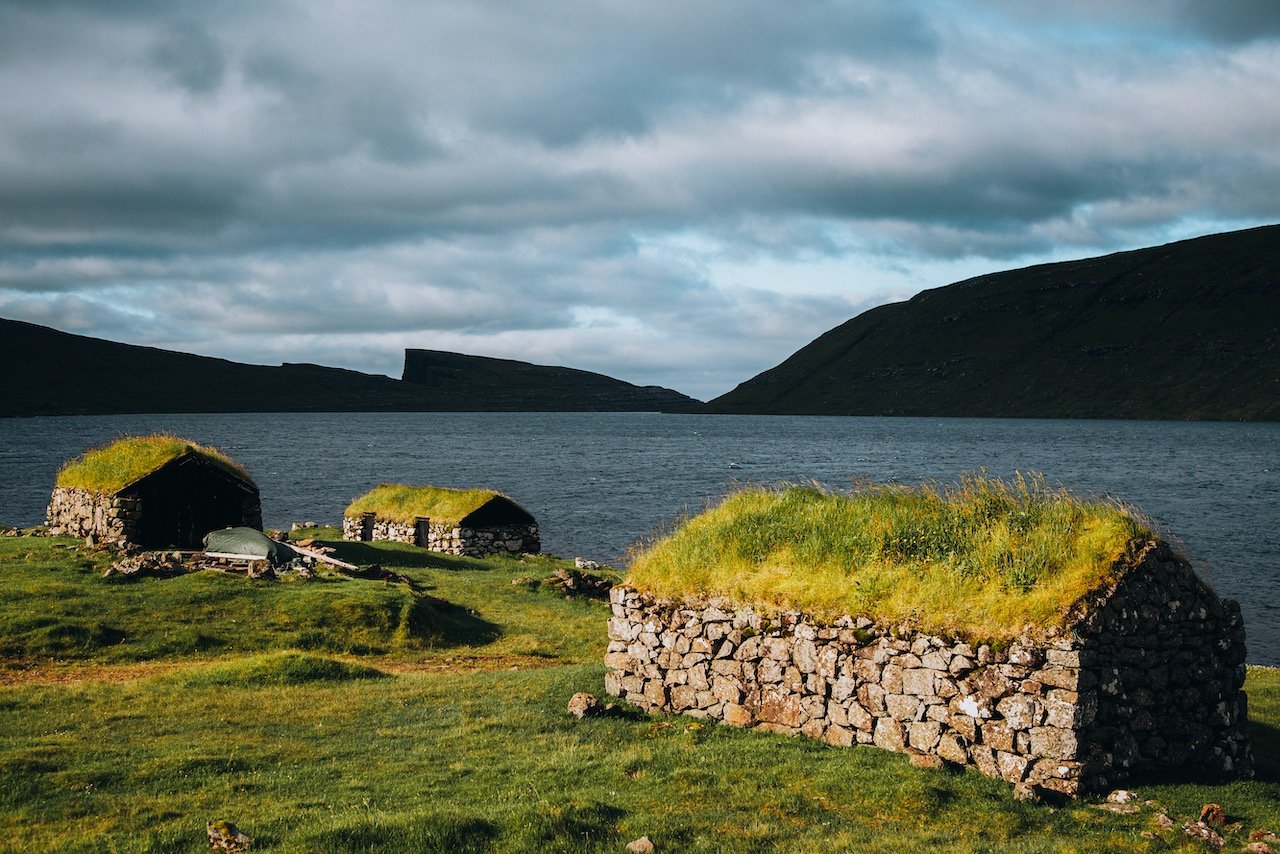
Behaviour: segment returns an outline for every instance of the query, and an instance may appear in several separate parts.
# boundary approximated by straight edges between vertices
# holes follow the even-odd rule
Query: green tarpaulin
[[[233,527],[211,532],[204,537],[205,552],[243,557],[256,560],[268,560],[273,566],[287,563],[298,557],[297,552],[286,544],[273,540],[260,531],[247,527]]]

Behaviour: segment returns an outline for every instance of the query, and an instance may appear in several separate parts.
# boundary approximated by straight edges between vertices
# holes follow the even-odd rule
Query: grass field
[[[1088,801],[1056,806],[1015,803],[1006,784],[976,774],[916,769],[902,756],[868,748],[840,749],[813,742],[635,713],[578,721],[564,711],[573,692],[602,693],[605,605],[566,598],[540,579],[564,564],[549,559],[481,561],[434,556],[397,544],[342,544],[338,557],[395,568],[415,584],[355,579],[273,583],[206,574],[120,583],[100,577],[101,559],[64,540],[0,537],[0,624],[6,653],[0,673],[0,850],[206,852],[205,822],[230,819],[254,840],[253,851],[624,851],[627,842],[647,833],[660,851],[1197,851],[1201,844],[1155,825],[1156,806],[1131,816],[1107,814]],[[1259,778],[1221,784],[1145,780],[1134,787],[1182,823],[1208,802],[1220,803],[1241,826],[1229,834],[1229,850],[1242,850],[1251,830],[1280,830],[1280,673],[1253,668],[1248,679]]]

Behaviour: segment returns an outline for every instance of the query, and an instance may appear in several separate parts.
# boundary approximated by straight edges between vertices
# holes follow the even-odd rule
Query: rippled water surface
[[[28,526],[40,522],[56,470],[64,459],[122,434],[167,430],[219,447],[244,464],[261,486],[265,525],[278,528],[304,519],[336,525],[347,502],[379,481],[494,487],[514,497],[540,520],[545,550],[617,562],[630,545],[668,527],[686,511],[696,511],[737,483],[818,480],[837,489],[860,477],[914,483],[926,478],[947,481],[984,468],[995,476],[1035,470],[1076,491],[1108,494],[1134,504],[1179,538],[1221,594],[1241,600],[1246,619],[1252,663],[1280,664],[1280,425],[1202,423],[518,413],[163,415],[0,419],[0,524]]]

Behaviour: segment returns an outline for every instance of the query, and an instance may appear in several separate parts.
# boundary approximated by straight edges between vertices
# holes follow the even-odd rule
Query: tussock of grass
[[[58,487],[83,489],[106,494],[114,493],[187,452],[193,453],[221,467],[251,484],[253,480],[243,467],[218,450],[169,434],[157,434],[148,436],[120,438],[107,445],[89,450],[80,457],[66,463],[59,471],[56,481]]]
[[[245,657],[229,662],[187,671],[178,680],[187,687],[231,686],[240,687],[260,687],[384,678],[389,675],[375,668],[316,655],[292,651],[285,651]]]
[[[461,489],[427,486],[414,486],[399,484],[381,484],[353,501],[346,509],[345,516],[355,516],[371,512],[382,518],[410,525],[419,517],[429,518],[433,523],[457,524],[495,498],[510,500],[496,491],[481,489]]]
[[[637,588],[670,597],[708,595],[807,611],[824,618],[850,613],[890,624],[908,623],[925,631],[974,638],[1011,639],[1025,630],[1058,624],[1070,605],[1105,579],[1136,539],[1153,537],[1151,531],[1131,514],[1108,502],[1087,500],[1048,487],[1042,477],[1018,477],[1012,482],[973,476],[950,488],[871,486],[849,494],[835,494],[815,488],[751,489],[736,493],[635,557],[628,581]]]

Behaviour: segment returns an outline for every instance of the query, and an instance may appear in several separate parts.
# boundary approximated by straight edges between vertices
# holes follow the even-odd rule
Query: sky
[[[257,363],[309,362],[399,376],[407,346],[579,367],[708,399],[776,364],[824,331],[871,307],[986,272],[1146,246],[1280,220],[1280,3],[1275,0],[978,0],[806,2],[415,0],[0,0],[0,315],[81,334]]]

